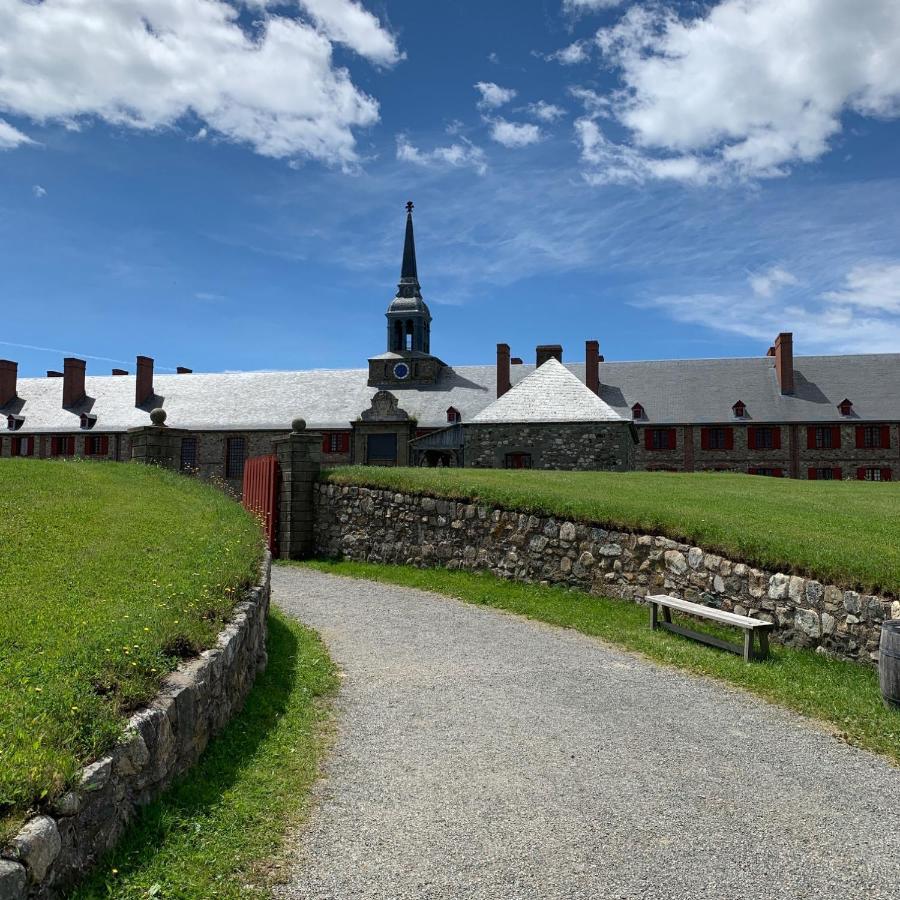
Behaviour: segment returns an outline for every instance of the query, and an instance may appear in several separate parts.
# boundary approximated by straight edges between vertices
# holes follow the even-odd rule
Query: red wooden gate
[[[274,454],[246,459],[243,476],[242,501],[245,508],[259,518],[265,532],[267,545],[271,552],[276,556],[277,534],[277,505],[279,474],[278,460]]]

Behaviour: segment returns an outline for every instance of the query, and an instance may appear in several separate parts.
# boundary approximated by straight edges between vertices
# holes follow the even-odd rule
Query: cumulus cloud
[[[554,60],[564,65],[574,65],[585,62],[590,58],[590,51],[591,45],[588,41],[578,40],[552,53],[548,54],[545,58],[552,61]]]
[[[538,126],[530,123],[521,123],[511,122],[502,118],[490,119],[490,137],[496,142],[510,148],[519,148],[539,142],[544,136]]]
[[[842,128],[841,116],[848,112],[887,118],[900,116],[900,5],[894,0],[868,0],[864,3],[848,3],[844,0],[723,0],[697,18],[683,19],[664,7],[632,7],[614,26],[597,31],[596,44],[621,75],[623,90],[616,96],[615,115],[631,134],[632,146],[644,154],[698,159],[698,166],[715,166],[732,176],[757,178],[785,175],[793,165],[821,158]],[[798,49],[798,35],[802,35],[802,50]]]
[[[479,82],[474,85],[481,95],[481,99],[477,102],[480,108],[493,109],[505,105],[515,98],[517,92],[513,89],[508,88],[504,88],[492,82]]]
[[[32,193],[36,199],[41,199],[47,195],[47,190],[43,186],[35,184],[32,188]]]
[[[844,286],[839,290],[827,292],[822,296],[831,303],[896,314],[900,314],[900,262],[873,262],[855,266],[846,276]]]
[[[753,292],[757,297],[769,299],[781,288],[787,286],[793,286],[799,283],[795,276],[780,266],[773,266],[764,272],[750,276],[750,285]]]
[[[211,134],[252,147],[257,153],[271,157],[312,158],[351,167],[357,162],[354,129],[372,125],[379,117],[378,102],[354,86],[348,71],[332,63],[332,40],[341,42],[378,65],[388,65],[400,59],[394,38],[355,0],[303,0],[302,7],[312,21],[278,13],[288,4],[255,1],[255,22],[249,25],[242,21],[240,0],[45,0],[41,3],[5,0],[0,5],[0,109],[40,122],[57,121],[76,127],[93,119],[137,129],[170,128],[187,114],[194,114]]]
[[[400,160],[424,167],[472,168],[481,176],[488,171],[484,151],[467,139],[462,137],[448,146],[438,147],[428,151],[424,151],[411,144],[404,134],[397,137],[396,158]]]
[[[552,123],[566,114],[564,109],[554,104],[549,103],[543,100],[538,101],[530,104],[525,108],[530,114],[544,122]]]
[[[595,12],[600,10],[613,8],[622,4],[623,0],[563,0],[563,8],[565,12],[574,13]]]
[[[35,143],[29,137],[2,119],[0,119],[0,150],[12,149],[22,145]]]

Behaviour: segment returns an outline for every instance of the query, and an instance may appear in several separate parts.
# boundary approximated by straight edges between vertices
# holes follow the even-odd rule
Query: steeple
[[[417,289],[419,288],[418,281],[412,213],[414,205],[410,200],[406,206],[407,213],[405,239],[401,275],[401,287],[405,284],[414,284]]]
[[[430,354],[430,329],[431,317],[430,312],[422,297],[420,285],[418,280],[412,212],[414,208],[411,200],[406,205],[406,229],[400,280],[396,296],[390,305],[386,314],[388,321],[387,350],[394,353],[411,352]]]

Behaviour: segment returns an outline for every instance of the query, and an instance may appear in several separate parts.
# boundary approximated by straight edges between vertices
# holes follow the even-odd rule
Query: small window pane
[[[181,445],[181,454],[180,467],[182,471],[196,469],[197,459],[197,442],[196,438],[183,438]]]
[[[243,475],[245,456],[245,445],[244,438],[240,437],[229,438],[227,442],[226,463],[226,478],[233,479],[240,479]]]

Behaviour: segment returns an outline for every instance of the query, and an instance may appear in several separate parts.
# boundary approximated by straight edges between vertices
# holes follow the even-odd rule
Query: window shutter
[[[855,445],[857,449],[864,448],[865,446],[865,437],[864,439],[865,429],[861,426],[857,426],[855,429]]]
[[[837,467],[832,469],[832,476],[833,480],[842,480],[842,469]]]
[[[756,475],[758,470],[754,467],[752,467],[748,469],[748,474],[751,475]]]
[[[321,447],[323,453],[330,453],[330,436],[328,432],[323,432],[322,437],[322,449]]]
[[[773,449],[781,449],[781,430],[780,426],[775,426],[773,429]]]
[[[841,426],[832,426],[832,449],[839,449],[841,446]]]
[[[881,477],[882,481],[892,481],[892,470],[889,468],[882,468],[881,471]]]
[[[748,426],[747,431],[747,435],[748,449],[756,449],[756,435],[755,428],[751,426]]]
[[[817,480],[817,470],[814,468],[808,468],[808,480]]]
[[[675,428],[670,428],[668,435],[668,450],[675,450],[677,447],[677,433]]]
[[[807,449],[816,449],[815,434],[815,427],[811,426],[808,426],[807,431]]]
[[[880,444],[883,449],[889,449],[891,444],[890,441],[890,426],[884,424],[880,429],[880,438],[881,436]]]
[[[350,451],[350,439],[351,435],[348,433],[344,433],[342,437],[342,452],[347,453]]]
[[[734,444],[733,429],[730,427],[725,427],[725,450],[733,450]]]
[[[109,435],[103,435],[100,439],[100,454],[105,457],[108,456],[109,450]]]
[[[783,477],[783,470],[780,468],[774,468],[773,471],[774,477],[778,477],[779,478]]]
[[[74,436],[67,437],[66,454],[70,456],[74,456],[75,450],[75,440]]]
[[[51,455],[57,455],[59,451],[59,438],[54,435],[51,439]]]
[[[651,428],[644,428],[645,438],[645,450],[653,450],[653,433]]]
[[[866,472],[866,467],[858,467],[857,470],[857,480],[865,480]]]
[[[701,449],[706,450],[710,450],[710,437],[708,428],[701,428]]]
[[[34,442],[35,440],[33,436],[27,438],[28,455],[30,456],[34,454]]]

